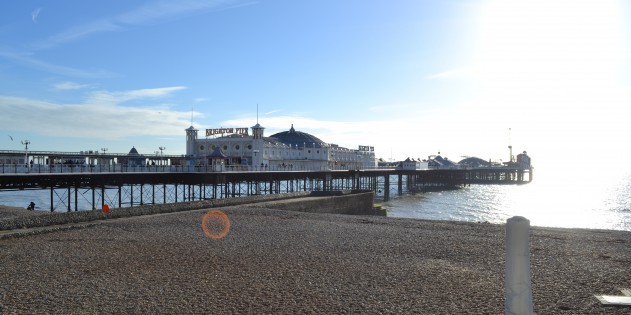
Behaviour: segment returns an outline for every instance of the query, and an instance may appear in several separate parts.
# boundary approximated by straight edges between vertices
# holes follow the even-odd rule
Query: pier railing
[[[356,166],[344,165],[312,166],[276,165],[262,166],[240,165],[199,165],[193,166],[171,165],[135,165],[115,164],[111,165],[63,164],[55,164],[51,165],[43,164],[33,164],[29,165],[15,164],[0,164],[0,174],[26,174],[93,173],[205,173],[228,172],[289,172],[293,171],[297,172],[314,171],[312,172],[335,171],[344,171],[357,170]],[[372,167],[362,167],[361,170],[405,170],[398,167],[391,167],[376,166]],[[452,167],[448,168],[429,168],[436,170],[472,170],[476,168],[462,167]],[[489,170],[501,170],[506,168],[500,167],[495,167],[491,168],[483,168]]]
[[[271,171],[275,172],[280,171],[315,171],[350,170],[354,169],[353,167],[336,165],[332,166],[300,166],[278,165],[260,166],[238,165],[210,165],[192,166],[170,165],[125,165],[121,164],[113,165],[85,165],[63,164],[46,165],[42,164],[27,165],[7,164],[0,164],[0,174],[46,174],[69,173],[174,173],[200,173],[223,172],[262,172]]]
[[[37,190],[49,190],[50,210],[61,209],[97,209],[106,204],[122,207],[135,205],[229,198],[240,196],[283,193],[303,191],[358,190],[373,190],[376,198],[386,201],[393,196],[399,196],[409,192],[422,192],[449,189],[474,184],[496,185],[525,184],[532,181],[532,169],[508,168],[405,170],[401,169],[339,170],[334,169],[290,170],[273,166],[260,168],[217,166],[127,166],[123,165],[99,166],[56,165],[51,168],[45,165],[4,167],[4,174],[0,174],[0,191]]]

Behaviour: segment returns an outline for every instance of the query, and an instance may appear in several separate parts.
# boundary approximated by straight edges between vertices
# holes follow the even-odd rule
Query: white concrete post
[[[506,253],[505,262],[505,314],[513,314],[518,315],[533,314],[530,264],[529,249],[529,233],[530,221],[524,217],[516,216],[507,220],[506,229],[505,249]]]

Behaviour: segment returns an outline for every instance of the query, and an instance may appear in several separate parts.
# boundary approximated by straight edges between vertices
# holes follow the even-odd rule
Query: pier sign
[[[206,129],[206,137],[211,136],[219,134],[223,135],[224,134],[235,134],[248,135],[248,128],[215,128],[211,129]]]

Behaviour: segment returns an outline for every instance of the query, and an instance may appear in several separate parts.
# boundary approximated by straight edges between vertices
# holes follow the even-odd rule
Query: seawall
[[[362,190],[354,191],[347,190],[345,191],[315,192],[299,192],[279,194],[261,195],[222,199],[216,199],[177,203],[153,205],[147,205],[124,208],[112,208],[107,214],[100,210],[95,210],[74,212],[52,213],[45,215],[32,216],[25,210],[25,215],[21,217],[15,217],[0,220],[0,230],[9,230],[59,225],[136,216],[186,211],[211,208],[217,208],[250,204],[266,204],[258,207],[307,212],[370,215],[378,214],[373,208],[374,192]]]
[[[344,191],[322,192],[323,191],[313,192],[304,198],[279,200],[256,203],[254,207],[315,213],[328,213],[358,215],[376,215],[380,214],[373,208],[374,193],[371,191]]]

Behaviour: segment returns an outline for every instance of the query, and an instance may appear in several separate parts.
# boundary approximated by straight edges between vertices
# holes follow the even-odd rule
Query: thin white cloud
[[[149,89],[143,89],[119,92],[98,91],[91,94],[88,99],[88,103],[103,104],[116,104],[136,100],[156,98],[164,97],[174,92],[185,89],[187,88],[179,85],[174,87],[155,88]]]
[[[4,114],[0,116],[0,125],[2,129],[14,132],[30,132],[39,133],[54,137],[87,138],[112,140],[135,136],[180,136],[184,128],[189,125],[190,111],[178,111],[166,106],[149,102],[139,106],[122,106],[119,102],[134,100],[152,99],[165,97],[174,91],[181,90],[182,86],[171,88],[148,89],[113,93],[111,98],[104,97],[105,92],[100,92],[101,98],[90,97],[84,102],[77,104],[60,103],[10,96],[0,96],[0,109]],[[201,112],[196,115],[202,116]]]
[[[162,1],[153,3],[119,15],[115,19],[118,23],[133,25],[149,23],[157,20],[191,14],[198,14],[208,9],[219,8],[226,6],[230,6],[234,3],[238,3],[238,1],[230,0],[184,0],[182,1]]]
[[[48,72],[66,76],[85,78],[107,78],[115,76],[110,72],[101,70],[89,71],[68,67],[61,66],[45,62],[37,59],[28,54],[21,54],[8,51],[0,50],[0,56],[31,67],[37,69]]]
[[[168,1],[164,1],[154,2],[150,4],[113,17],[105,17],[84,25],[80,25],[54,35],[40,42],[34,44],[32,48],[39,49],[44,49],[53,47],[89,36],[96,33],[115,31],[123,29],[128,26],[154,23],[166,19],[172,19],[187,15],[198,14],[210,9],[224,9],[242,7],[242,6],[254,4],[256,2],[242,2],[235,0],[196,0]]]
[[[83,89],[89,86],[90,85],[77,83],[73,82],[67,81],[65,82],[60,82],[53,85],[54,88],[58,90],[76,90]]]
[[[37,23],[37,20],[43,8],[39,7],[40,8],[36,8],[33,12],[32,10],[31,17],[33,22],[36,23]]]
[[[96,21],[76,27],[67,30],[56,34],[42,41],[33,44],[31,48],[38,49],[44,49],[54,47],[64,43],[74,41],[85,37],[91,34],[101,32],[120,30],[120,26],[106,19],[101,19]]]

